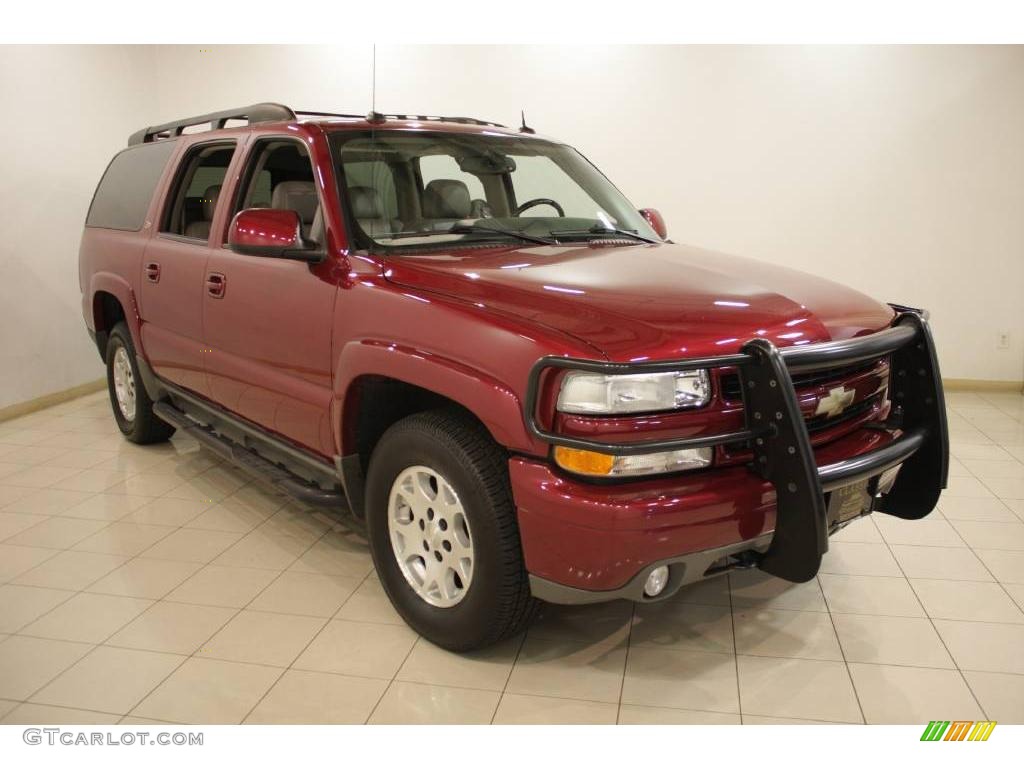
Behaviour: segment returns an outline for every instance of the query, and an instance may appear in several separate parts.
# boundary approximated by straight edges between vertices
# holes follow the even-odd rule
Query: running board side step
[[[264,481],[302,502],[319,507],[329,508],[349,519],[347,500],[342,490],[326,490],[306,481],[283,468],[269,461],[253,451],[217,433],[212,429],[190,418],[186,414],[169,403],[161,401],[153,404],[153,411],[157,416],[198,441],[202,445],[257,479]]]

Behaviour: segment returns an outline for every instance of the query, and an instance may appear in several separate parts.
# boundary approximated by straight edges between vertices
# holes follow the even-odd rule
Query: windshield
[[[571,147],[527,136],[427,133],[420,131],[385,130],[370,134],[336,133],[331,140],[351,216],[365,240],[387,249],[461,242],[511,241],[537,244],[570,242],[611,237],[633,241],[658,241],[658,236],[633,206],[596,168]]]

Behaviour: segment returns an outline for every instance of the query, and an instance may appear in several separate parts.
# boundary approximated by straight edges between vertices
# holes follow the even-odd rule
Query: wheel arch
[[[451,359],[396,344],[363,340],[344,347],[338,362],[335,399],[335,441],[341,457],[359,456],[364,469],[374,445],[388,427],[405,416],[440,407],[451,406],[466,412],[484,427],[496,443],[511,451],[529,450],[530,444],[522,420],[519,399],[507,385]]]
[[[90,283],[91,305],[91,314],[97,350],[104,360],[110,332],[118,322],[124,321],[129,330],[137,353],[141,353],[140,323],[134,293],[127,281],[120,277],[109,273],[96,273]]]

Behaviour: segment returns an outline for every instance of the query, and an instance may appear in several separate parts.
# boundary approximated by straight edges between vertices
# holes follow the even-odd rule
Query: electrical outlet
[[[1005,331],[1000,331],[997,335],[997,349],[1005,349],[1009,348],[1010,344],[1010,336],[1009,332]]]

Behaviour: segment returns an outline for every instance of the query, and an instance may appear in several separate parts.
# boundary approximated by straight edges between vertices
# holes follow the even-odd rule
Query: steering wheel
[[[525,210],[540,205],[548,205],[554,208],[560,217],[565,217],[564,209],[554,200],[547,198],[536,198],[527,201],[517,207],[514,212],[515,216],[520,216]]]

